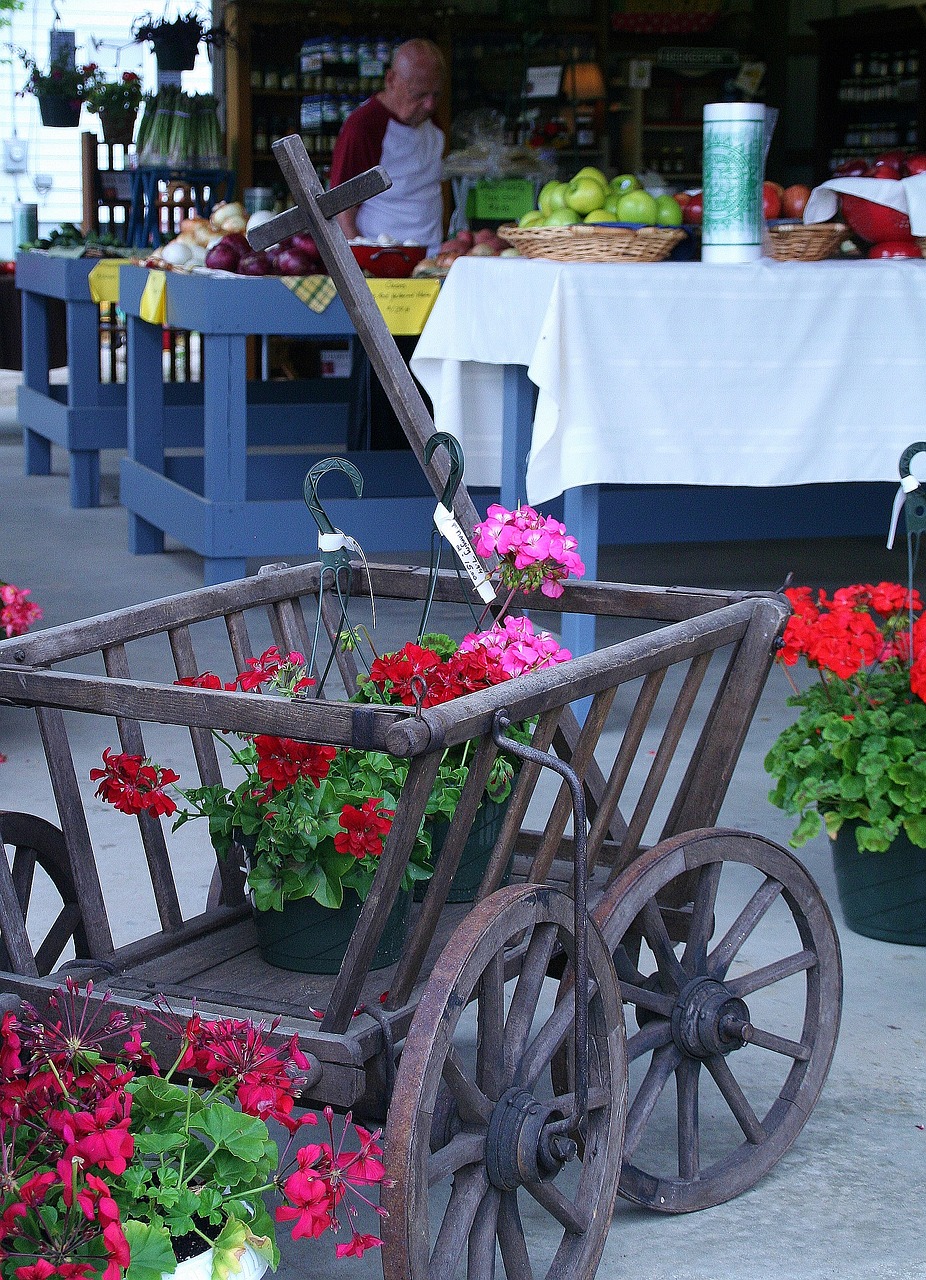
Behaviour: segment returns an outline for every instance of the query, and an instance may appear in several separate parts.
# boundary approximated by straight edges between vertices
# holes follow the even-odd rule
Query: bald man
[[[338,220],[348,239],[360,236],[375,239],[381,234],[426,245],[430,254],[436,252],[443,238],[443,210],[440,184],[444,134],[431,120],[446,79],[446,66],[439,47],[429,40],[417,38],[398,46],[385,76],[384,88],[357,108],[344,123],[336,141],[331,168],[332,187],[380,163],[394,183],[390,190],[338,215]]]

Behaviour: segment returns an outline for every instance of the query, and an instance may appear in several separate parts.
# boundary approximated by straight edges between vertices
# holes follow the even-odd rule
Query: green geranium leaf
[[[162,1280],[162,1275],[173,1273],[177,1264],[168,1232],[162,1227],[131,1219],[122,1223],[124,1232],[130,1251],[130,1263],[125,1272],[125,1280]]]
[[[217,1147],[226,1149],[240,1159],[256,1163],[264,1153],[268,1139],[266,1126],[260,1118],[239,1113],[229,1105],[215,1104],[208,1108],[197,1123],[197,1129],[207,1135]]]

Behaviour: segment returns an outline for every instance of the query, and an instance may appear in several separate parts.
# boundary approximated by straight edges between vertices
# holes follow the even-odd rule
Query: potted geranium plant
[[[385,1176],[377,1134],[347,1123],[340,1145],[333,1142],[331,1109],[324,1109],[330,1138],[300,1146],[297,1140],[318,1117],[293,1112],[307,1062],[295,1036],[282,1051],[268,1042],[265,1028],[247,1020],[178,1018],[160,998],[152,1016],[176,1042],[176,1060],[163,1077],[145,1046],[143,1020],[113,1009],[70,980],[52,996],[47,1018],[29,1006],[2,1015],[0,1053],[0,1277],[4,1280],[161,1280],[185,1261],[186,1280],[254,1280],[279,1261],[275,1223],[290,1223],[293,1240],[350,1227],[350,1238],[335,1246],[338,1257],[381,1244],[378,1237],[357,1231],[357,1208],[347,1196],[371,1204],[361,1188],[376,1186]],[[287,1134],[281,1154],[267,1126],[272,1118]],[[269,1194],[278,1200],[272,1213],[264,1200]]]
[[[52,63],[48,71],[40,70],[35,59],[23,49],[18,53],[28,72],[27,80],[19,95],[34,94],[38,101],[43,125],[50,127],[78,127],[81,107],[100,75],[98,64],[90,63],[77,68],[66,51]]]
[[[850,928],[867,936],[926,945],[926,693],[926,622],[919,593],[884,581],[876,585],[856,584],[827,595],[802,586],[785,591],[795,610],[785,631],[779,660],[786,668],[803,659],[818,677],[787,700],[801,709],[797,720],[780,734],[764,763],[777,782],[769,797],[775,805],[800,818],[790,843],[798,848],[824,828],[831,839],[841,906]]]
[[[85,101],[90,112],[99,114],[104,142],[110,143],[131,144],[136,120],[143,95],[141,78],[133,71],[124,71],[119,79],[109,80],[100,72],[88,89]]]
[[[234,738],[215,733],[244,775],[237,784],[175,789],[180,777],[172,770],[136,756],[103,752],[103,767],[90,771],[101,799],[128,813],[175,816],[175,829],[195,817],[206,817],[212,843],[222,858],[244,850],[260,948],[268,963],[311,972],[337,972],[375,875],[408,769],[408,762],[380,752],[344,749],[264,735]],[[391,654],[374,655],[368,674],[359,678],[355,701],[432,706],[571,657],[548,632],[536,632],[528,618],[503,617],[504,608],[488,630],[476,630],[458,643],[443,635],[423,635]],[[477,548],[491,546],[500,557],[499,576],[509,590],[506,609],[517,591],[543,590],[548,596],[560,595],[567,576],[585,572],[573,540],[561,524],[526,507],[512,513],[495,506],[477,531]],[[395,962],[403,944],[412,890],[432,875],[434,856],[443,838],[439,821],[453,815],[468,774],[467,751],[458,747],[445,753],[404,873],[400,895],[370,966],[375,969]],[[211,671],[179,682],[207,688],[265,692],[275,696],[304,697],[312,686],[302,653],[281,654],[275,646],[249,662],[230,684]],[[496,762],[486,786],[485,829],[463,858],[463,873],[451,896],[459,900],[471,899],[497,835],[500,815],[491,811],[507,799],[516,767],[502,755]],[[527,739],[530,727],[512,730]],[[179,813],[173,790],[184,804]]]

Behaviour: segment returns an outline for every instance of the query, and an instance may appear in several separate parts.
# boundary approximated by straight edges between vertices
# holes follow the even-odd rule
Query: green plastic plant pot
[[[875,939],[910,945],[926,946],[926,851],[911,844],[903,832],[884,853],[860,852],[856,843],[855,824],[846,822],[831,843],[839,901],[847,926],[856,933]]]
[[[311,898],[285,901],[282,911],[254,911],[254,919],[262,958],[273,966],[294,971],[323,974],[338,974],[363,906],[354,891],[345,891],[344,901],[340,909],[325,908]],[[408,928],[412,895],[401,892],[391,912],[370,966],[371,970],[385,968],[398,960]]]
[[[485,797],[478,809],[458,866],[452,879],[447,899],[449,903],[474,902],[493,850],[498,839],[511,796],[498,805]],[[450,825],[444,819],[432,823],[432,863],[436,868]],[[429,882],[417,882],[415,888],[416,901],[424,898]],[[501,886],[507,885],[510,872],[510,862],[501,881]]]

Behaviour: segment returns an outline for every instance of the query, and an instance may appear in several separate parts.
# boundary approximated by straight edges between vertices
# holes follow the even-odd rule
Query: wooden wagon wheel
[[[0,811],[0,841],[14,850],[11,872],[11,885],[24,922],[27,918],[37,867],[46,872],[61,900],[61,908],[34,953],[38,976],[45,976],[52,972],[70,941],[78,958],[88,958],[90,953],[63,834],[59,828],[39,817],[24,813]],[[0,965],[9,969],[11,961],[8,948],[0,936]]]
[[[625,1037],[620,999],[611,959],[593,922],[589,928],[589,1104],[586,1136],[580,1153],[571,1138],[551,1135],[550,1125],[571,1111],[572,1095],[557,1093],[550,1078],[550,1060],[573,1036],[575,998],[554,1002],[556,983],[546,977],[551,957],[560,949],[573,955],[574,909],[570,899],[546,887],[524,885],[502,889],[475,907],[453,935],[429,978],[403,1050],[386,1128],[386,1164],[396,1183],[383,1192],[386,1280],[427,1280],[464,1274],[471,1280],[491,1280],[497,1274],[516,1280],[580,1280],[593,1276],[610,1226],[619,1175],[626,1092]],[[540,1256],[541,1240],[525,1243],[525,1224],[532,1228],[539,1214],[553,1223],[558,1239],[546,1259]],[[430,1219],[443,1192],[448,1194],[446,1207]],[[505,991],[505,969],[517,975]]]
[[[794,856],[765,838],[733,831],[703,830],[672,838],[649,849],[618,878],[594,912],[615,961],[625,1005],[632,1005],[636,1024],[628,1017],[628,1052],[631,1080],[620,1194],[631,1201],[664,1212],[685,1212],[719,1204],[754,1185],[792,1145],[817,1100],[833,1056],[841,1010],[842,976],[839,945],[831,915],[813,880]]]

